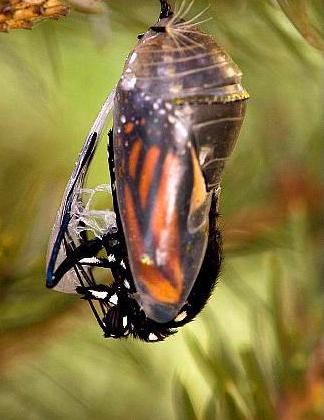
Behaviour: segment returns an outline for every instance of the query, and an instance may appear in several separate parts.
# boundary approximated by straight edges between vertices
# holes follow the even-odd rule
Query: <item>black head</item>
[[[166,0],[160,0],[161,10],[160,15],[160,19],[167,18],[173,15],[173,12],[171,7],[168,1]]]
[[[158,33],[165,33],[166,31],[166,23],[170,20],[167,18],[171,18],[173,16],[173,12],[170,5],[168,1],[164,0],[160,0],[161,8],[161,10],[158,24],[155,25],[150,27],[151,30]]]

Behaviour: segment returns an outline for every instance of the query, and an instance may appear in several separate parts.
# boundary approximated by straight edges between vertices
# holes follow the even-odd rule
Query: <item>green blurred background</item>
[[[132,341],[104,340],[86,304],[75,297],[46,290],[44,284],[46,246],[60,198],[84,138],[103,101],[120,76],[126,56],[135,44],[137,35],[153,23],[159,11],[158,1],[144,0],[134,2],[110,0],[100,13],[89,13],[84,2],[77,3],[68,17],[59,21],[42,22],[29,31],[14,31],[0,35],[0,313],[0,411],[2,419],[234,419],[320,419],[323,412],[324,339],[323,328],[323,287],[322,168],[321,145],[323,137],[323,38],[324,6],[322,1],[213,0],[205,16],[214,18],[201,26],[223,44],[244,73],[244,84],[251,96],[243,129],[223,179],[221,219],[224,237],[225,261],[219,283],[208,306],[197,320],[163,343],[149,344]],[[107,182],[105,146],[99,153],[90,183]],[[197,0],[188,15],[192,17],[206,6],[206,2]]]

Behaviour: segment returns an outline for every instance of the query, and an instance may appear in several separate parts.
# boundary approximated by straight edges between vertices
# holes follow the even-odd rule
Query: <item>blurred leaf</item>
[[[206,15],[215,19],[202,25],[227,49],[244,73],[244,84],[251,94],[244,126],[224,176],[220,209],[224,222],[225,261],[220,281],[204,313],[166,343],[147,345],[130,341],[104,340],[85,304],[78,299],[45,290],[43,278],[47,241],[59,201],[84,137],[106,93],[119,79],[126,57],[136,41],[136,36],[156,20],[159,8],[158,1],[138,0],[133,6],[126,0],[108,2],[108,13],[71,13],[68,18],[35,26],[32,31],[15,31],[0,36],[0,130],[2,149],[0,171],[0,244],[1,366],[0,409],[5,419],[44,419],[71,418],[99,420],[189,418],[231,420],[265,418],[320,418],[323,406],[323,384],[320,340],[323,320],[322,249],[322,170],[321,153],[323,126],[322,110],[323,55],[309,44],[322,48],[324,12],[322,0],[284,1],[230,0],[215,1]],[[107,177],[106,151],[104,146],[91,183]],[[192,17],[207,5],[197,0],[188,16]],[[169,388],[176,373],[181,379],[179,387]]]
[[[247,420],[251,417],[247,417],[238,405],[234,397],[228,392],[226,392],[224,396],[224,410],[226,414],[224,417],[227,416],[225,417],[229,419],[242,420]]]
[[[251,394],[254,402],[255,412],[255,418],[267,418],[271,419],[274,418],[273,402],[271,401],[271,397],[262,368],[259,362],[256,357],[255,353],[251,350],[246,350],[241,353],[242,360],[248,380],[249,385]]]
[[[293,0],[277,0],[282,10],[294,26],[298,31],[306,40],[311,45],[319,50],[324,51],[324,36],[323,27],[315,27],[313,23],[310,21],[309,14],[309,9],[312,5],[317,3],[318,7],[322,6],[321,13],[322,19],[324,14],[323,8],[324,9],[323,3],[317,0],[313,1],[300,0],[297,2]]]
[[[216,399],[217,393],[212,393],[205,406],[204,409],[202,417],[202,420],[217,420],[217,415],[218,409]]]
[[[286,44],[293,53],[304,63],[304,58],[303,53],[301,49],[294,41],[288,32],[284,30],[282,26],[278,21],[275,16],[275,11],[273,8],[267,7],[266,3],[261,2],[264,4],[264,7],[262,8],[255,7],[255,11],[257,12],[259,17],[263,20],[266,25],[271,28],[273,33]],[[253,0],[255,5],[256,2],[261,3],[256,0]]]
[[[174,388],[174,401],[175,411],[179,420],[184,420],[182,419],[191,420],[199,420],[195,412],[188,389],[186,387],[179,379],[177,379]]]

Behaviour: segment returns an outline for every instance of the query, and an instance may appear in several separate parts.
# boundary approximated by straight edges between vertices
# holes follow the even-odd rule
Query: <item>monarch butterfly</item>
[[[177,12],[173,12],[168,1],[160,0],[161,10],[159,20],[145,34],[139,35],[139,41],[127,58],[123,73],[116,87],[109,95],[87,137],[65,191],[50,240],[47,264],[47,287],[68,293],[78,293],[87,300],[105,336],[117,338],[132,336],[148,342],[161,341],[195,317],[205,305],[215,285],[222,261],[221,234],[217,227],[218,205],[223,168],[236,142],[244,116],[248,94],[241,84],[241,72],[228,55],[210,36],[200,31],[195,20],[184,21],[184,17],[189,10],[182,4]],[[96,212],[90,209],[89,203],[96,192],[110,190],[100,185],[96,190],[84,189],[86,176],[106,121],[111,111],[113,112],[113,127],[108,136],[108,162],[114,211]],[[98,284],[93,267],[110,268],[113,279],[112,284]],[[84,194],[90,194],[90,200],[85,201]]]

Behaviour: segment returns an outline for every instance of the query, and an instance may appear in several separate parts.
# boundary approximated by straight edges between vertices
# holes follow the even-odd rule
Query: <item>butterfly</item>
[[[108,96],[86,139],[64,194],[50,240],[47,261],[46,286],[62,292],[80,294],[89,304],[105,337],[121,338],[129,336],[149,342],[161,341],[195,318],[208,301],[219,275],[222,259],[222,239],[217,224],[221,177],[226,162],[235,144],[244,118],[248,94],[241,84],[242,72],[212,37],[199,30],[195,19],[185,20],[189,7],[184,11],[184,2],[175,13],[167,1],[160,0],[161,10],[159,20],[145,32],[127,58],[123,72],[117,86]],[[110,114],[113,118],[113,126],[108,135],[108,165],[111,185],[88,189],[85,185],[90,165]],[[100,192],[112,193],[113,210],[96,210],[91,207],[94,195]],[[100,282],[97,268],[104,269],[107,283]],[[113,278],[109,283],[109,272]]]

